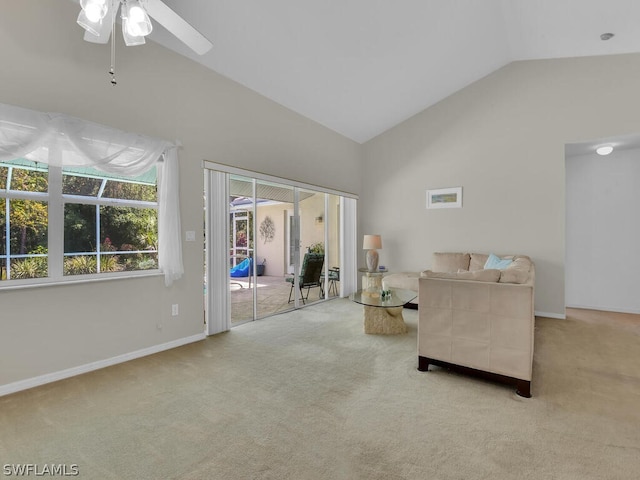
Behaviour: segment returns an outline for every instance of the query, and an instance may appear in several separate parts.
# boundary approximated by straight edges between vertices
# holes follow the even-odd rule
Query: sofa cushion
[[[510,258],[501,258],[491,252],[484,266],[484,269],[495,269],[502,270],[506,268],[514,261]]]
[[[429,270],[422,272],[420,276],[427,278],[449,279],[462,280],[469,280],[483,282],[498,282],[501,274],[499,269],[487,269],[486,270],[468,271],[461,271],[453,273],[449,272],[437,272]]]
[[[526,256],[515,256],[513,262],[505,269],[501,271],[499,282],[502,283],[509,283],[522,284],[527,282],[529,278],[529,274],[532,263],[530,258]]]
[[[486,254],[472,253],[470,255],[470,260],[469,271],[482,270],[489,257],[490,256]]]
[[[382,278],[382,284],[384,289],[393,288],[399,288],[414,291],[417,293],[419,289],[419,283],[418,283],[420,275],[418,272],[403,272],[386,275]],[[413,303],[417,303],[416,299]]]
[[[436,272],[456,272],[460,269],[469,270],[470,256],[468,253],[459,253],[435,252],[433,255],[431,271]]]

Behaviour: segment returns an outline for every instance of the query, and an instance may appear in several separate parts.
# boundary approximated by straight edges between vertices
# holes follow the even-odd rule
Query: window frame
[[[100,260],[99,233],[100,207],[109,206],[159,210],[159,198],[154,202],[139,200],[130,200],[115,198],[101,197],[108,181],[114,181],[139,184],[153,184],[119,177],[93,175],[92,178],[99,178],[102,182],[97,196],[89,196],[63,193],[63,185],[64,167],[44,163],[46,168],[41,168],[19,165],[13,167],[35,171],[46,171],[48,179],[48,192],[34,192],[10,189],[10,173],[8,173],[5,188],[0,188],[0,201],[5,204],[6,228],[10,229],[9,208],[11,200],[42,201],[48,205],[47,230],[47,254],[10,255],[10,234],[6,237],[5,253],[0,256],[9,266],[11,259],[24,258],[47,257],[48,272],[46,277],[15,279],[10,278],[10,267],[8,269],[9,279],[0,280],[0,290],[42,286],[80,283],[136,277],[155,276],[164,275],[159,268],[141,270],[131,270],[116,272],[102,272],[86,274],[64,275],[64,259],[69,256],[77,255],[91,255]],[[97,243],[95,252],[75,252],[71,255],[64,253],[64,213],[66,204],[96,205],[96,219],[98,223],[96,230]],[[159,247],[153,250],[117,251],[108,253],[118,255],[141,253],[154,253],[159,256]],[[82,176],[84,175],[71,171],[67,175]],[[0,163],[12,169],[5,161]],[[157,190],[157,176],[155,186]]]

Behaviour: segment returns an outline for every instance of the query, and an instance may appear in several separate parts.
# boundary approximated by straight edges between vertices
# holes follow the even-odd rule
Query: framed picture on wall
[[[428,209],[441,208],[462,208],[462,187],[449,187],[451,188],[446,188],[427,190],[427,202],[426,206]]]

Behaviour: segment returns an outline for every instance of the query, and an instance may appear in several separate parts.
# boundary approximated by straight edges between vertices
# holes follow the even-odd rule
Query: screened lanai
[[[207,294],[205,299],[207,332],[213,334],[248,321],[252,321],[342,295],[342,290],[355,286],[355,274],[343,278],[341,266],[347,262],[349,271],[355,272],[355,255],[344,256],[343,244],[349,246],[348,251],[355,250],[355,198],[334,191],[212,162],[204,162],[206,210],[205,220],[206,242],[206,270]],[[306,272],[308,277],[318,275],[312,282],[303,278]],[[245,269],[237,273],[236,267]],[[348,232],[346,239],[340,236]]]
[[[333,222],[337,222],[339,197],[317,192],[306,189],[297,189],[300,234],[295,234],[294,205],[294,189],[286,185],[262,181],[253,182],[250,178],[234,175],[230,175],[229,182],[229,251],[231,306],[231,322],[235,324],[294,308],[293,275],[298,254],[297,265],[304,265],[305,253],[312,252],[322,256],[324,260],[318,284],[301,290],[300,299],[303,304],[338,295],[339,269],[339,244],[335,235],[329,235],[325,243],[325,229],[327,217]],[[325,271],[331,273],[330,278],[326,278]],[[248,268],[243,270],[237,266]]]

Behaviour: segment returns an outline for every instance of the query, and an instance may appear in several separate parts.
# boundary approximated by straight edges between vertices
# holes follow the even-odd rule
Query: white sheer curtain
[[[177,145],[170,142],[123,131],[58,113],[44,113],[0,103],[0,161],[23,157],[38,162],[60,166],[89,166],[104,172],[125,176],[138,176],[156,165],[158,174],[159,267],[165,275],[165,284],[169,286],[182,276],[183,272],[178,185],[179,187]],[[62,155],[48,155],[52,151],[62,152]]]

